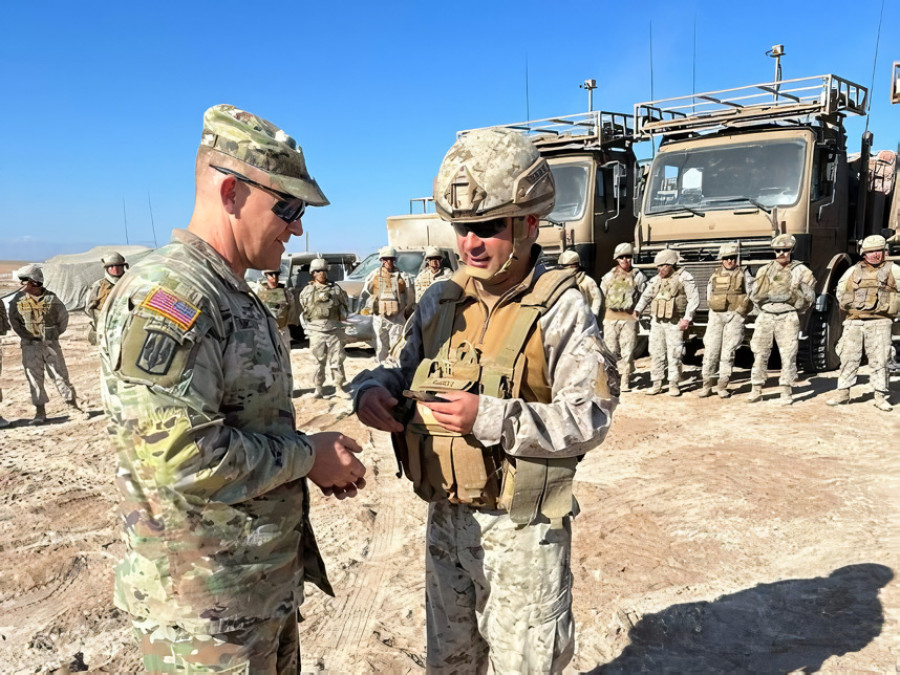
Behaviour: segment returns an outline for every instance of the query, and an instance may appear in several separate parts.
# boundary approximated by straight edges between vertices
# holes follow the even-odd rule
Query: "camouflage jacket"
[[[576,275],[576,280],[578,287],[585,299],[591,312],[595,317],[599,317],[602,308],[603,300],[602,292],[595,280],[583,271],[579,271]]]
[[[5,334],[10,330],[10,325],[6,309],[5,303],[0,300],[0,336]]]
[[[10,303],[9,320],[14,332],[20,337],[23,342],[30,342],[46,340],[57,340],[67,329],[69,316],[66,307],[53,292],[45,289],[40,296],[33,296],[22,290],[15,294]]]
[[[336,283],[329,281],[323,285],[314,281],[310,281],[299,294],[299,303],[306,322],[306,330],[322,332],[333,332],[342,328],[342,323],[347,317],[349,313],[349,299],[345,291]]]
[[[683,312],[683,318],[692,321],[700,303],[700,299],[693,277],[684,267],[673,271],[669,278],[673,280],[679,279],[686,298],[686,306]],[[657,274],[648,281],[635,308],[635,313],[640,314],[655,299],[664,285],[664,280]]]
[[[276,320],[279,329],[286,328],[289,324],[294,323],[294,318],[296,314],[295,301],[293,293],[282,284],[278,284],[275,288],[271,288],[263,281],[255,290],[257,295]]]
[[[116,571],[116,604],[147,626],[177,625],[193,633],[219,633],[288,611],[301,600],[304,577],[331,592],[308,521],[308,494],[305,479],[315,456],[307,438],[295,430],[290,361],[273,318],[242,278],[236,276],[212,247],[189,232],[175,230],[172,242],[144,258],[115,286],[107,302],[100,345],[103,400],[119,459],[118,477],[126,554]]]
[[[422,296],[427,289],[436,282],[449,279],[453,276],[453,272],[450,268],[442,267],[440,271],[436,274],[427,266],[415,277],[414,285],[415,289],[415,299],[416,303],[420,302]]]

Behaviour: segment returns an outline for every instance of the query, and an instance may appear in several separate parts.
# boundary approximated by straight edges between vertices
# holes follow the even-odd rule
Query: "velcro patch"
[[[185,331],[189,330],[196,321],[201,312],[198,307],[162,288],[158,287],[153,289],[143,301],[140,306],[156,313],[171,321]]]
[[[152,375],[163,375],[167,373],[172,364],[174,357],[179,345],[172,337],[164,333],[148,330],[141,350],[135,364],[141,370]]]

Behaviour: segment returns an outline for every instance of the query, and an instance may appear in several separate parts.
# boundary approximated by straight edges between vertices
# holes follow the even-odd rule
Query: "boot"
[[[1,416],[0,417],[0,428],[5,428],[9,426],[10,424],[11,423]]]
[[[892,406],[889,401],[886,394],[882,392],[874,392],[874,404],[876,408],[882,411],[889,412],[892,410]]]
[[[646,392],[647,395],[659,395],[662,391],[662,381],[653,381],[651,389]]]
[[[620,392],[631,392],[630,384],[629,380],[630,380],[629,374],[623,373],[620,379]]]
[[[712,389],[714,382],[712,379],[704,379],[702,387],[697,394],[698,397],[703,398],[709,397],[712,393]]]
[[[313,395],[316,398],[323,398],[325,397],[323,388],[321,385],[317,385],[315,388]]]
[[[850,403],[850,389],[838,389],[834,392],[834,396],[826,401],[826,404],[830,406],[836,406]]]
[[[72,401],[68,401],[67,405],[71,408],[77,413],[79,417],[86,420],[90,418],[90,413],[81,407],[76,399]]]
[[[36,411],[34,418],[29,422],[32,425],[43,425],[46,421],[46,413],[44,405],[35,405]]]
[[[673,397],[677,397],[681,395],[681,391],[679,385],[676,383],[670,383],[668,389],[668,394]]]
[[[335,395],[340,398],[349,398],[349,393],[345,384],[343,380],[335,381]]]
[[[780,388],[781,392],[780,397],[780,403],[783,405],[792,405],[792,387],[789,385],[782,385]]]
[[[727,388],[729,383],[729,378],[721,378],[718,380],[716,392],[719,397],[723,399],[728,399],[731,395]]]
[[[752,385],[751,391],[748,397],[747,402],[752,403],[758,402],[762,397],[762,386],[758,385]]]

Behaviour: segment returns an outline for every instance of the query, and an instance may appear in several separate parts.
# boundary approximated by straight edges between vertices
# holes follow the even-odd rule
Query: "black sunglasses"
[[[453,222],[452,225],[457,236],[464,237],[470,232],[480,239],[486,239],[494,237],[501,233],[506,227],[506,218],[498,218],[492,220],[472,223],[466,222]]]
[[[629,260],[633,258],[633,256],[631,255],[622,255],[617,257],[616,256],[616,260],[620,260],[627,259]]]
[[[292,223],[298,220],[304,215],[307,205],[306,201],[295,197],[286,193],[283,193],[261,184],[233,170],[223,167],[215,165],[209,165],[214,169],[226,175],[231,175],[242,182],[262,190],[274,196],[279,200],[272,207],[272,212],[281,219],[287,223]]]
[[[792,249],[790,248],[777,248],[773,250],[777,253],[790,253]]]
[[[734,256],[723,256],[722,259],[724,261],[736,261],[738,257]]]

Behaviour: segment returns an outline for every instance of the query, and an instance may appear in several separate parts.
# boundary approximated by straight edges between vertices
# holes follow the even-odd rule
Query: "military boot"
[[[780,388],[781,392],[780,397],[780,403],[783,405],[792,405],[793,400],[792,397],[792,387],[789,385],[782,385]]]
[[[651,388],[645,393],[648,395],[659,395],[662,391],[662,381],[654,381]]]
[[[834,396],[826,401],[826,404],[830,406],[836,406],[850,403],[850,389],[838,389],[834,392]]]
[[[697,394],[698,397],[703,398],[708,397],[712,395],[712,389],[714,382],[712,379],[704,379],[702,387]]]
[[[36,411],[34,418],[28,424],[35,425],[43,425],[46,421],[46,413],[44,405],[35,405]]]
[[[681,391],[679,385],[676,383],[670,383],[668,389],[668,393],[670,396],[677,397],[681,395]]]
[[[323,398],[325,397],[323,387],[320,385],[316,385],[313,395],[316,398]]]
[[[874,392],[874,403],[875,407],[882,411],[889,412],[892,410],[892,406],[888,400],[887,395],[882,392]]]
[[[631,390],[629,381],[630,377],[628,373],[622,373],[620,380],[620,392],[630,392]]]
[[[716,392],[719,397],[725,399],[729,398],[731,394],[728,390],[729,378],[721,378],[718,380]]]
[[[762,386],[758,385],[752,385],[751,391],[748,397],[747,402],[752,403],[758,402],[762,397]]]

